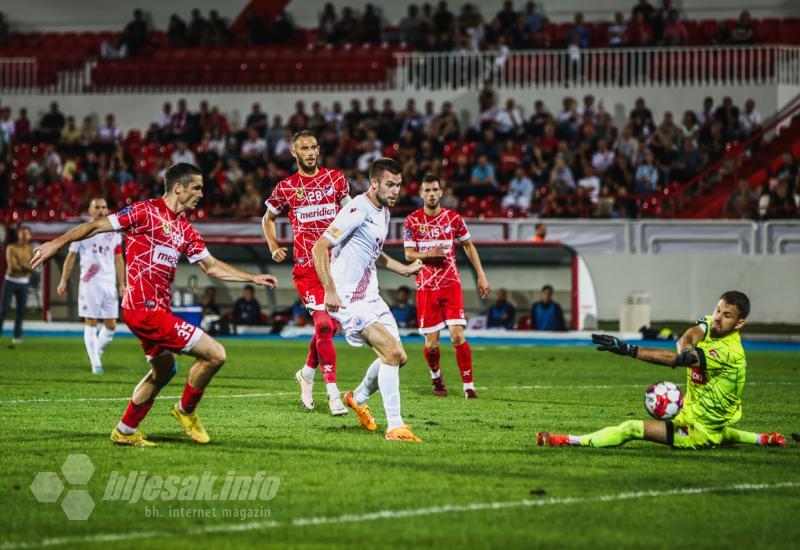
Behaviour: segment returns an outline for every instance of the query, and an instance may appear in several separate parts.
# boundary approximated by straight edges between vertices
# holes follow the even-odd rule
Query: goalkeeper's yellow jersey
[[[712,338],[711,333],[712,316],[705,316],[698,321],[700,327],[705,327],[705,338],[696,346],[700,357],[700,366],[689,370],[683,408],[676,422],[681,421],[700,424],[710,430],[719,430],[738,421],[742,414],[741,399],[745,382],[746,368],[746,359],[739,332],[734,332],[722,338]]]

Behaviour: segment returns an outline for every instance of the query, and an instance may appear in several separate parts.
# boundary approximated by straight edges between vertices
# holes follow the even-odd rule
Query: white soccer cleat
[[[348,413],[347,409],[342,400],[340,396],[337,396],[329,399],[329,404],[332,416],[342,416]]]
[[[305,408],[312,410],[314,409],[313,392],[313,383],[308,381],[302,376],[302,372],[300,370],[296,372],[295,378],[301,389],[301,401]]]

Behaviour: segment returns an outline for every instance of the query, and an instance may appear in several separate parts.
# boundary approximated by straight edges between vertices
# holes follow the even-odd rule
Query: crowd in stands
[[[39,121],[30,121],[26,110],[0,109],[0,211],[13,207],[81,211],[92,196],[103,195],[113,207],[162,193],[161,175],[172,162],[196,163],[204,172],[207,188],[203,206],[209,216],[254,216],[263,214],[263,201],[275,184],[295,169],[290,151],[293,132],[308,128],[318,136],[321,165],[343,169],[354,195],[363,192],[368,184],[366,173],[371,160],[388,154],[402,163],[405,186],[395,213],[400,216],[419,207],[418,183],[427,171],[441,175],[447,183],[443,205],[460,209],[464,216],[637,217],[637,199],[658,194],[668,182],[685,182],[725,154],[728,144],[760,132],[762,120],[752,99],[741,110],[726,96],[719,105],[708,96],[700,109],[683,113],[679,119],[668,111],[657,121],[643,98],[637,99],[624,124],[617,126],[611,116],[591,94],[581,98],[565,97],[560,108],[551,111],[538,99],[528,113],[511,97],[500,103],[489,82],[479,95],[480,117],[465,126],[448,101],[438,106],[427,100],[420,110],[413,97],[397,110],[390,99],[368,98],[364,105],[354,98],[347,109],[337,102],[327,107],[313,101],[310,110],[299,100],[293,113],[268,115],[257,102],[239,125],[229,120],[220,109],[202,100],[197,111],[191,110],[184,99],[167,103],[144,132],[133,130],[124,135],[111,113],[98,125],[90,116],[80,122],[62,112],[55,101]],[[796,161],[790,158],[791,166],[777,175],[776,183],[764,191],[775,205],[784,185],[788,203],[799,193]],[[774,209],[754,209],[753,217],[775,217]],[[786,208],[786,216],[796,215],[796,209]]]

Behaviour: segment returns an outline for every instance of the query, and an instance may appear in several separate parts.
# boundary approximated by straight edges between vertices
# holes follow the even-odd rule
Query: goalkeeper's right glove
[[[636,358],[638,352],[638,346],[633,344],[629,344],[618,338],[610,335],[596,334],[592,334],[592,343],[598,345],[597,350],[600,351],[608,351],[620,355],[625,355]]]

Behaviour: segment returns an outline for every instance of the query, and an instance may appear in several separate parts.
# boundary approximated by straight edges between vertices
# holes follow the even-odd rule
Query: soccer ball
[[[680,390],[674,383],[667,381],[662,381],[652,385],[646,390],[645,395],[644,404],[645,408],[652,417],[658,420],[670,420],[677,416],[682,408],[684,400],[683,394]]]

